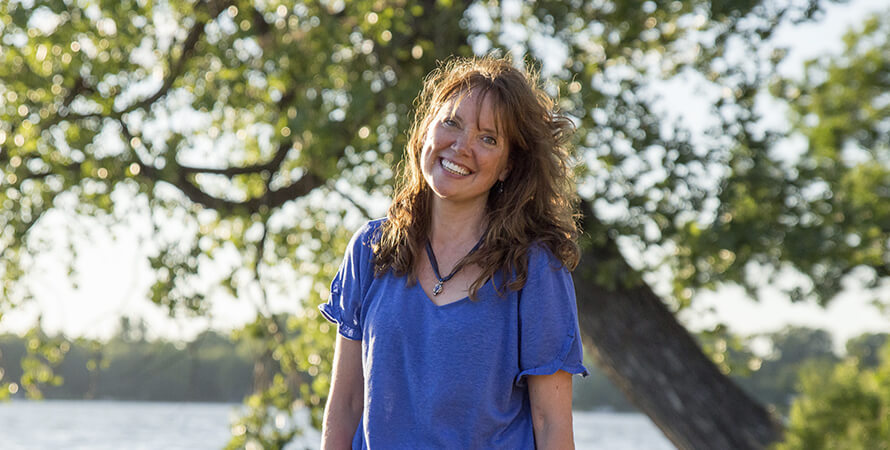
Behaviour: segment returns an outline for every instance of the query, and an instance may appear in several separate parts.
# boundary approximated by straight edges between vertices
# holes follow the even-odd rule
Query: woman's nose
[[[455,151],[460,152],[466,152],[467,150],[468,136],[464,133],[459,133],[455,138],[451,146]]]

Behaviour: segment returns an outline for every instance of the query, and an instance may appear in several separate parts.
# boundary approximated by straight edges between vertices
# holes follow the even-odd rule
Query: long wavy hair
[[[518,69],[509,57],[488,56],[479,58],[449,58],[429,74],[415,103],[416,108],[403,161],[398,169],[394,199],[379,230],[379,239],[374,246],[376,277],[392,269],[396,275],[407,275],[411,283],[416,282],[415,263],[423,252],[430,233],[432,193],[422,174],[420,156],[431,123],[442,105],[454,97],[459,102],[470,91],[477,91],[477,100],[490,96],[495,109],[496,125],[500,134],[508,139],[509,173],[500,192],[497,185],[489,192],[486,213],[487,229],[482,246],[461,263],[465,265],[477,264],[483,271],[470,287],[470,298],[475,300],[479,288],[498,271],[503,271],[504,285],[494,287],[501,294],[505,284],[508,289],[517,290],[524,286],[528,274],[527,255],[531,245],[544,245],[570,270],[574,270],[579,260],[577,197],[572,169],[569,164],[570,150],[568,141],[574,129],[573,122],[556,110],[554,101],[538,86],[538,73],[530,68]]]

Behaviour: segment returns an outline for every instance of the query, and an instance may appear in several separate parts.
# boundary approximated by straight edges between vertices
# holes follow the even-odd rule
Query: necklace
[[[433,295],[435,296],[442,292],[443,284],[451,279],[462,267],[464,259],[476,251],[481,245],[484,239],[484,233],[483,235],[471,250],[457,263],[452,271],[444,278],[440,275],[435,255],[432,249],[430,241],[428,239],[426,246],[426,251],[435,276],[437,278],[437,282],[433,289]]]

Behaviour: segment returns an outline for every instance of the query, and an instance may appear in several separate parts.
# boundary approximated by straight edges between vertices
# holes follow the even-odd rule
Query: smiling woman
[[[323,448],[572,448],[571,374],[585,374],[571,271],[578,263],[574,189],[566,142],[572,123],[554,111],[554,102],[541,91],[533,73],[516,68],[511,60],[490,57],[479,59],[451,59],[425,79],[394,200],[386,218],[371,221],[356,233],[331,287],[331,299],[320,308],[325,317],[338,324],[332,383],[324,421]]]

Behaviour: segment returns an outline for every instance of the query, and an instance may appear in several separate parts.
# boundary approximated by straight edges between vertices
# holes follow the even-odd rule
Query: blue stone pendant
[[[442,290],[442,282],[440,281],[438,282],[437,282],[432,291],[434,296],[438,295]]]

